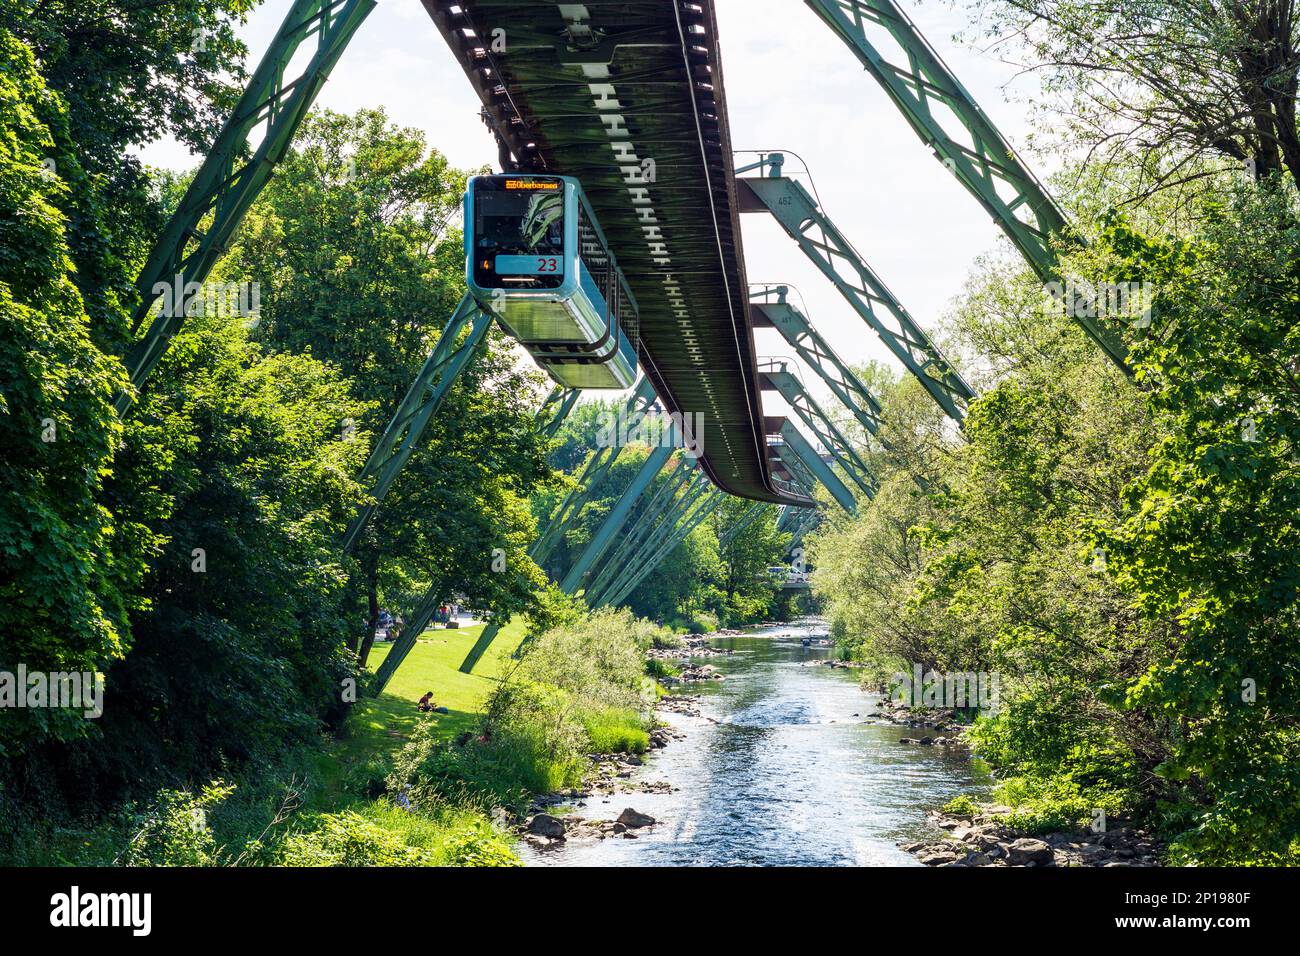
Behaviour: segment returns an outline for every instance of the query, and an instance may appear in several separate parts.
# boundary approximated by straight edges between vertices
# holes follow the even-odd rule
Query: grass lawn
[[[342,734],[322,753],[318,767],[326,786],[320,797],[321,808],[333,808],[350,801],[346,793],[348,778],[354,769],[400,750],[419,720],[432,720],[448,738],[475,727],[484,701],[496,685],[497,678],[510,664],[509,657],[524,636],[524,622],[515,619],[504,628],[470,675],[459,672],[460,665],[482,631],[482,625],[456,629],[426,629],[379,698],[363,698],[355,706]],[[428,715],[417,710],[418,698],[432,690],[434,705],[447,707],[451,713]],[[390,652],[391,643],[375,645],[367,665],[374,671]]]

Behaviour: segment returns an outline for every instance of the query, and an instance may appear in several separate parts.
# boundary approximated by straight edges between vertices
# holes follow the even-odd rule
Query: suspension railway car
[[[471,293],[483,307],[495,315],[555,381],[568,388],[627,389],[636,380],[638,319],[636,303],[577,180],[569,177],[514,174],[472,177],[465,198],[466,279]]]

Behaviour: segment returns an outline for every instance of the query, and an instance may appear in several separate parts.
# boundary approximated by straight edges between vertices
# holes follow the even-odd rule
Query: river
[[[726,680],[689,684],[674,692],[699,696],[700,717],[666,713],[660,717],[687,736],[649,754],[634,779],[670,782],[674,792],[595,796],[570,810],[586,819],[613,819],[627,806],[652,816],[658,824],[637,831],[637,839],[571,840],[556,849],[519,848],[528,864],[582,866],[665,865],[918,865],[896,843],[934,839],[939,833],[924,815],[960,792],[986,793],[989,781],[962,752],[898,744],[898,740],[917,731],[872,721],[876,697],[859,689],[857,672],[814,663],[831,657],[834,649],[816,644],[827,635],[821,621],[807,621],[713,639],[713,646],[733,649],[733,655],[706,658]]]

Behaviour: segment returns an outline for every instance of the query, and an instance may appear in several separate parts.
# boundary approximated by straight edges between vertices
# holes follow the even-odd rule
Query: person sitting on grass
[[[419,699],[418,705],[420,712],[430,712],[434,710],[434,705],[432,702],[433,692],[429,691]]]

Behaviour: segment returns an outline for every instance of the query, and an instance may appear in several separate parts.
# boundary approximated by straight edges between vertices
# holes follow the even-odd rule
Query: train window
[[[500,178],[476,182],[474,205],[474,283],[483,288],[555,288],[562,284],[565,272],[564,237],[565,228],[564,191],[559,181]]]

